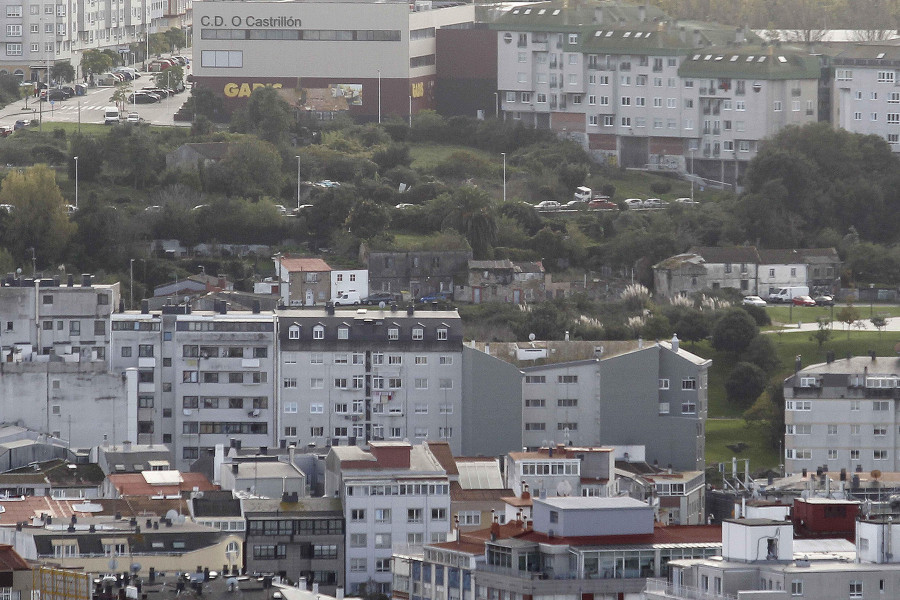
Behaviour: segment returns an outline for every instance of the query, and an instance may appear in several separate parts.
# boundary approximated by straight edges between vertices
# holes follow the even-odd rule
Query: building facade
[[[886,140],[894,152],[900,151],[900,90],[896,87],[900,81],[896,74],[900,68],[900,49],[894,44],[855,44],[833,58],[834,73],[832,115],[834,125],[854,133],[876,135]]]
[[[474,5],[446,5],[432,1],[370,3],[357,1],[329,2],[276,2],[254,1],[240,4],[205,0],[194,5],[194,19],[199,25],[201,34],[194,39],[194,74],[197,84],[211,89],[233,107],[245,101],[255,87],[267,86],[290,90],[298,108],[303,109],[307,98],[320,97],[319,90],[326,90],[328,96],[345,98],[342,108],[352,116],[370,120],[380,120],[382,116],[407,116],[424,109],[433,109],[436,55],[435,31],[440,28],[470,26],[474,20]]]
[[[785,404],[785,469],[787,473],[799,473],[824,467],[828,470],[853,472],[860,469],[867,473],[876,469],[883,472],[897,471],[900,464],[900,437],[896,425],[896,400],[900,395],[900,379],[897,374],[900,363],[896,357],[873,357],[867,356],[836,360],[801,368],[784,382]]]
[[[280,439],[289,444],[308,445],[366,444],[375,440],[447,441],[455,454],[461,453],[462,343],[462,323],[456,311],[370,310],[287,310],[278,312],[278,333],[280,349],[278,381],[281,404],[278,427]]]

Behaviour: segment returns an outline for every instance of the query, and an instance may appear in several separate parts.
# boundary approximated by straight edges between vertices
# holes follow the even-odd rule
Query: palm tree
[[[452,195],[453,205],[450,213],[445,217],[444,225],[455,229],[464,235],[472,248],[474,257],[479,259],[489,257],[498,232],[497,213],[492,199],[488,193],[473,186],[463,186],[454,191]]]
[[[110,98],[110,101],[115,103],[123,113],[125,110],[125,105],[131,93],[131,83],[122,82],[122,83],[117,84],[114,92]]]

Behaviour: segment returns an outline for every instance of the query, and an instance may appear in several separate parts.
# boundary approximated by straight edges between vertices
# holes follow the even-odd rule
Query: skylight
[[[525,16],[526,15],[529,15],[531,13],[531,9],[529,8],[524,11]]]
[[[783,56],[779,55],[777,58],[779,63],[787,63],[787,59]]]
[[[876,59],[883,59],[885,55],[885,54],[883,51],[876,56]]]
[[[624,38],[629,38],[631,36],[631,32],[629,31],[625,31],[623,35]]]
[[[538,14],[540,15],[544,15],[546,13],[546,9],[540,9]]]
[[[594,37],[599,37],[601,36],[603,32],[599,30],[595,32]]]
[[[719,61],[723,60],[724,57],[721,55],[717,56],[716,55],[715,61]]]
[[[755,58],[755,56],[753,55],[751,55],[746,58],[746,62],[753,62]]]
[[[766,56],[760,56],[757,60],[758,63],[762,63],[765,62],[766,58]]]
[[[552,14],[554,16],[556,16],[560,14],[560,9],[555,9]]]
[[[738,59],[739,58],[738,55],[735,55],[730,58],[730,62],[736,62]]]

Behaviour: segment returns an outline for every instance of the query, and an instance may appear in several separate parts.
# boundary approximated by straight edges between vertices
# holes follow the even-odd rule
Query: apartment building
[[[426,444],[411,445],[407,442],[372,441],[367,452],[355,446],[333,446],[326,458],[325,495],[330,498],[341,498],[346,526],[346,587],[350,594],[375,593],[390,593],[392,578],[391,567],[392,547],[420,547],[426,543],[445,541],[450,531],[450,483],[445,470]]]
[[[146,304],[141,310],[115,314],[112,318],[111,369],[116,372],[129,368],[138,369],[137,443],[165,443],[173,452],[176,469],[188,470],[190,463],[199,457],[202,450],[212,452],[216,444],[229,445],[232,437],[249,446],[269,446],[275,443],[275,376],[276,350],[274,314],[247,311],[229,312],[224,302],[219,302],[217,311],[192,312],[186,305],[167,306],[158,312],[150,312]]]
[[[690,557],[710,557],[721,550],[721,529],[717,526],[675,526],[654,528],[653,510],[645,503],[629,498],[569,498],[534,499],[532,520],[512,520],[504,525],[494,522],[489,528],[462,533],[458,541],[426,545],[420,552],[398,550],[394,562],[394,598],[424,597],[469,600],[520,596],[541,600],[563,597],[638,599],[649,577],[658,577],[668,573],[670,561]]]
[[[254,573],[274,573],[293,580],[303,577],[308,583],[318,584],[318,589],[323,593],[331,594],[344,585],[345,543],[344,517],[340,499],[331,497],[319,498],[303,498],[300,503],[291,498],[246,498],[241,501],[247,522],[246,542],[248,571]]]
[[[766,519],[727,519],[722,526],[722,555],[711,558],[671,561],[668,580],[650,579],[643,596],[649,600],[682,600],[719,597],[739,599],[762,598],[814,598],[818,600],[859,599],[896,597],[900,592],[897,575],[900,567],[890,550],[891,544],[900,539],[900,530],[889,518],[857,520],[855,543],[843,539],[811,540],[795,539],[791,522]]]
[[[532,449],[550,446],[645,445],[647,460],[682,470],[699,470],[705,467],[704,433],[707,408],[707,374],[710,362],[684,350],[675,338],[670,342],[655,343],[569,342],[523,344],[516,353],[508,351],[503,344],[491,344],[490,349],[498,358],[519,364],[524,376],[522,391],[522,446]]]
[[[362,445],[374,440],[447,441],[455,454],[461,452],[462,357],[462,324],[457,311],[417,311],[411,307],[406,310],[378,309],[336,310],[332,308],[278,311],[278,331],[279,347],[278,381],[281,410],[278,416],[278,438],[287,444]]]
[[[834,70],[832,123],[853,133],[876,135],[885,139],[895,153],[900,151],[900,80],[896,73],[900,67],[900,49],[895,45],[884,43],[880,44],[854,44],[831,59]]]
[[[896,472],[900,463],[900,435],[896,423],[896,401],[900,396],[900,358],[868,356],[835,360],[800,368],[784,382],[785,404],[785,469],[787,473],[797,473],[822,467],[826,470],[855,472],[858,468],[867,473],[876,469],[883,472]]]
[[[695,173],[717,181],[733,181],[755,155],[758,142],[786,125],[817,121],[818,60],[799,50],[763,46],[756,34],[711,23],[677,23],[657,8],[605,1],[574,5],[557,0],[511,8],[491,25],[498,31],[498,93],[505,118],[552,129],[579,142],[595,156],[623,166]]]

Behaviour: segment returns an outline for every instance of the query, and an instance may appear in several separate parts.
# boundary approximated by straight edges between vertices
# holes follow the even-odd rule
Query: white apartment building
[[[278,311],[279,358],[277,375],[281,410],[278,416],[278,438],[284,444],[361,445],[378,440],[408,440],[419,443],[429,440],[447,441],[454,454],[459,454],[461,446],[462,358],[462,324],[457,311],[383,310],[376,308],[350,310],[326,308]]]
[[[731,181],[756,154],[758,141],[788,125],[817,121],[818,60],[799,49],[764,47],[755,34],[710,23],[678,23],[656,8],[619,3],[572,4],[556,0],[512,7],[491,26],[498,30],[498,91],[505,118],[552,129],[578,141],[595,156],[623,166],[695,173],[717,181]]]
[[[81,76],[80,64],[83,51],[90,49],[110,49],[126,54],[130,53],[129,45],[146,43],[147,34],[166,30],[171,27],[191,27],[192,0],[60,0],[30,3],[19,0],[3,0],[0,15],[5,14],[5,38],[0,50],[0,73],[12,74],[24,81],[46,81],[47,75],[46,69],[60,62],[68,61],[75,67],[77,76]]]
[[[351,595],[361,593],[364,584],[366,593],[390,593],[392,580],[391,558],[395,548],[420,547],[424,544],[446,541],[450,530],[450,483],[446,472],[426,444],[411,445],[407,442],[384,442],[372,441],[368,452],[354,446],[333,446],[326,459],[325,487],[326,497],[338,497],[342,499],[346,529],[346,588]]]
[[[896,357],[864,357],[834,360],[800,369],[784,382],[785,406],[785,472],[800,473],[804,469],[813,471],[825,465],[831,472],[844,468],[851,473],[860,468],[867,473],[875,469],[885,472],[896,472],[900,463],[900,433],[897,426],[896,401],[900,396],[900,360]]]
[[[894,152],[900,152],[900,78],[897,74],[900,69],[900,47],[888,44],[856,44],[833,58],[834,71],[832,121],[835,125],[853,133],[878,135],[886,140]]]
[[[172,449],[176,468],[186,470],[202,451],[213,451],[216,444],[228,445],[231,437],[253,447],[273,445],[275,441],[276,400],[274,382],[276,355],[274,314],[243,311],[229,312],[220,301],[218,311],[191,312],[182,305],[164,307],[161,312],[133,311],[112,315],[111,366],[114,371],[136,368],[138,373],[137,443],[164,443]]]

